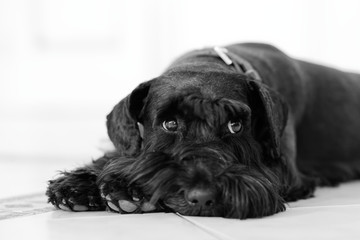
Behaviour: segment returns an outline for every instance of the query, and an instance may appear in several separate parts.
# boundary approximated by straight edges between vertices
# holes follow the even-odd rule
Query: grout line
[[[235,240],[235,239],[223,233],[210,228],[202,224],[187,217],[177,212],[174,213],[174,214],[185,220],[199,228],[205,232],[209,234],[215,238],[219,240]]]
[[[311,208],[330,208],[334,207],[338,208],[343,207],[352,207],[357,206],[355,207],[360,207],[360,204],[339,204],[335,205],[327,205],[311,206],[297,206],[291,207],[291,206],[288,208],[293,210],[296,209],[302,209],[306,208],[304,209]]]
[[[40,192],[31,194],[16,196],[0,199],[0,220],[9,219],[22,216],[35,215],[48,212],[54,211],[55,209],[54,207],[49,205],[46,201],[45,194]]]
[[[2,216],[0,216],[0,220],[4,220],[13,218],[25,216],[36,215],[45,213],[54,211],[57,210],[53,207],[47,207],[43,208],[35,209],[28,211],[20,212],[16,212],[10,213],[6,215]]]
[[[0,200],[0,204],[5,202],[14,201],[25,199],[31,199],[37,197],[44,196],[45,198],[45,193],[43,192],[37,192],[35,193],[27,194],[25,195],[21,195],[9,197],[1,198]]]

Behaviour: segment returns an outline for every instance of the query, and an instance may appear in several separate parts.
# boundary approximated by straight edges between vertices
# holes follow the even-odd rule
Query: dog
[[[197,216],[213,216],[242,219],[268,216],[285,210],[286,202],[313,197],[316,186],[335,186],[342,182],[360,179],[360,74],[349,73],[291,58],[274,46],[257,43],[243,43],[223,47],[207,48],[190,52],[175,60],[160,76],[141,84],[129,95],[118,103],[107,117],[108,135],[115,147],[113,151],[85,166],[62,174],[56,179],[50,180],[46,194],[50,203],[63,210],[78,211],[106,210],[121,213],[174,212],[184,215]]]

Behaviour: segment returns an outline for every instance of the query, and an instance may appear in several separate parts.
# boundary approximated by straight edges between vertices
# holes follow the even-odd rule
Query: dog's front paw
[[[63,210],[70,211],[92,211],[103,210],[106,208],[102,202],[98,188],[96,184],[96,175],[90,171],[86,169],[79,169],[71,172],[63,172],[61,176],[54,180],[50,180],[46,194],[48,197],[48,202],[52,203],[56,207]]]
[[[149,200],[144,196],[142,194],[140,190],[136,188],[129,187],[125,181],[110,180],[105,183],[100,183],[100,194],[107,206],[107,210],[113,212],[125,214],[130,213],[143,213],[156,212],[161,211],[160,205],[159,207],[149,202]]]

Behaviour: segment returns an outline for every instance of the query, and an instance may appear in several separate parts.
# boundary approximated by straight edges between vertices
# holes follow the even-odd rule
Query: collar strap
[[[243,73],[251,78],[256,81],[262,82],[262,80],[260,76],[257,71],[253,68],[249,62],[237,55],[229,51],[228,48],[215,46],[213,49],[217,56],[223,60],[225,64],[229,66],[233,66],[236,70]]]

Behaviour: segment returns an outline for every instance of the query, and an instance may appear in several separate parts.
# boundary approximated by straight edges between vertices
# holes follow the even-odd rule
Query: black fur
[[[218,57],[195,52],[184,56],[171,65],[167,71],[159,77],[142,84],[116,106],[107,118],[108,135],[117,149],[85,167],[77,169],[49,182],[47,193],[50,202],[59,208],[73,210],[108,210],[123,213],[137,213],[161,211],[174,211],[185,215],[216,216],[241,219],[267,216],[285,210],[285,202],[312,197],[315,187],[319,185],[334,185],[360,177],[360,150],[352,142],[360,140],[360,96],[360,75],[345,73],[292,59],[272,46],[257,44],[239,44],[227,47],[231,52],[249,61],[262,77],[262,83],[228,66]],[[202,205],[189,201],[189,194],[194,189],[204,191],[212,198],[208,205]],[[175,132],[166,131],[161,124],[167,120],[176,120],[179,126]],[[228,128],[229,121],[239,121],[243,125],[239,133],[231,133]],[[334,105],[343,102],[347,105],[344,109]]]

